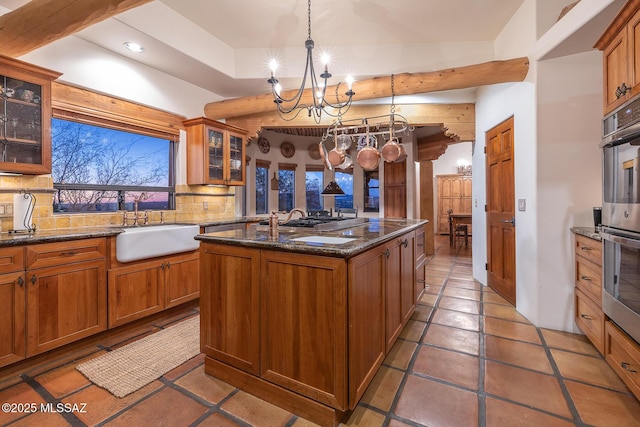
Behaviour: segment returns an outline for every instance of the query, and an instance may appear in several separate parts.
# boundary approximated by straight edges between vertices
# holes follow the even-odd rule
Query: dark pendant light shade
[[[323,195],[342,195],[346,194],[344,192],[335,181],[330,181],[330,182],[321,193]]]

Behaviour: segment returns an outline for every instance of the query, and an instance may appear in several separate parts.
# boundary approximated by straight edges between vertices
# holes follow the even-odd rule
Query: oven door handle
[[[640,249],[640,235],[638,240],[636,239],[610,233],[605,231],[601,231],[602,238],[616,243],[622,244],[622,245],[635,248]]]

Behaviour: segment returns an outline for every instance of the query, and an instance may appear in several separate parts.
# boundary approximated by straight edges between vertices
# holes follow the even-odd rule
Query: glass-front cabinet
[[[187,181],[189,185],[203,184],[244,185],[245,181],[245,151],[246,131],[226,124],[204,118],[195,118],[183,122],[187,132]]]
[[[20,61],[0,56],[0,172],[8,172],[28,174],[46,174],[51,172],[51,82],[61,74]]]

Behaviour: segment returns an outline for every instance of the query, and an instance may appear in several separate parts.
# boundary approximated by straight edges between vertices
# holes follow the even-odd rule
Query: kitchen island
[[[373,219],[363,224],[338,231],[326,232],[280,226],[278,235],[270,234],[268,226],[252,225],[244,228],[199,235],[201,270],[201,350],[206,355],[204,372],[321,425],[338,425],[357,404],[411,315],[424,288],[424,233],[426,221]]]

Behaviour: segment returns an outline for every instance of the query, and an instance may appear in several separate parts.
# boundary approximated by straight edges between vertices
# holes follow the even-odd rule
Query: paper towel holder
[[[36,202],[36,198],[33,194],[28,192],[25,190],[21,190],[20,194],[28,203],[22,223],[24,229],[16,230],[18,229],[9,230],[9,233],[34,233],[36,230],[36,225],[30,221],[32,221],[32,217]],[[14,205],[14,215],[15,213],[15,207]]]

